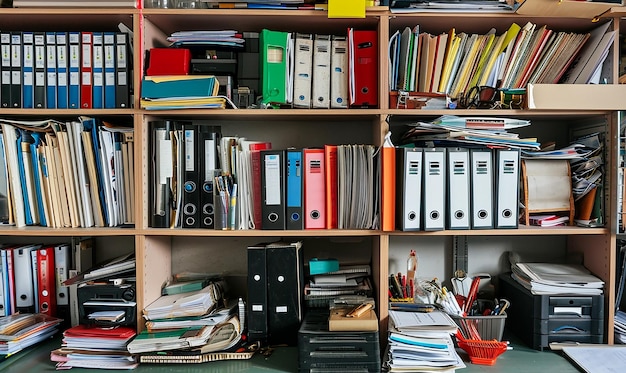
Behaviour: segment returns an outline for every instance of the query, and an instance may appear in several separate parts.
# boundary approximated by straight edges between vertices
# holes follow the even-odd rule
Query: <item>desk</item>
[[[257,354],[251,360],[213,362],[204,364],[186,364],[176,365],[142,364],[136,369],[127,372],[148,373],[249,373],[297,373],[298,362],[297,348],[293,347],[276,348],[270,357],[266,358]],[[499,356],[494,366],[475,365],[470,363],[463,351],[459,352],[466,362],[467,368],[458,370],[457,373],[535,373],[539,372],[562,373],[577,373],[581,372],[559,353],[550,351],[538,351],[521,345],[514,337],[511,338],[513,349]],[[0,363],[0,371],[8,373],[45,372],[51,372],[55,371],[54,363],[50,361],[49,356],[50,351],[60,347],[60,337],[58,336],[21,352]],[[93,373],[101,370],[72,368],[70,373]],[[115,370],[106,370],[111,373]],[[505,331],[505,341],[507,336]]]

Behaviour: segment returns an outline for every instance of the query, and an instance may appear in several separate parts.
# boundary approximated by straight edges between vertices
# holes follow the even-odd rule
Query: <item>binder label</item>
[[[266,193],[265,197],[266,205],[280,205],[281,201],[280,188],[280,160],[279,155],[273,154],[265,155],[266,187],[265,191]]]

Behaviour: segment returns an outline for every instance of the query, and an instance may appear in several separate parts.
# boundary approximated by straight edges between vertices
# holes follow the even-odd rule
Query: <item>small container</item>
[[[503,335],[505,323],[507,315],[504,312],[502,315],[482,316],[452,317],[461,330],[464,336],[471,336],[471,330],[477,331],[481,340],[494,340],[501,341]],[[471,339],[475,339],[472,336]]]
[[[486,365],[494,365],[498,356],[508,350],[508,343],[495,341],[464,339],[458,332],[457,334],[458,346],[468,353],[470,360],[473,364]]]

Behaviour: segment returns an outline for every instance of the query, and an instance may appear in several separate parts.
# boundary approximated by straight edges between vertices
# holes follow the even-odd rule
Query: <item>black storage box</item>
[[[328,373],[347,372],[365,372],[370,373],[381,372],[381,366],[379,336],[379,332],[359,332],[355,331],[347,332],[332,332],[328,330],[329,310],[314,310],[307,313],[302,323],[298,333],[299,367],[299,373],[310,372]]]
[[[534,349],[541,350],[549,346],[549,342],[556,342],[603,343],[604,331],[604,295],[534,295],[527,289],[513,279],[509,273],[499,275],[499,297],[507,299],[511,302],[510,306],[506,311],[508,316],[507,329],[511,331],[523,341]]]

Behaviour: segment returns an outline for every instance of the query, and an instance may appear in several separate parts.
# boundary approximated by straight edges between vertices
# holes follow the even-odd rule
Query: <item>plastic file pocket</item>
[[[502,315],[484,316],[453,317],[453,319],[459,327],[461,332],[465,337],[467,339],[479,339],[472,335],[473,330],[477,331],[481,340],[494,340],[501,341],[503,334],[507,315],[504,312]]]

